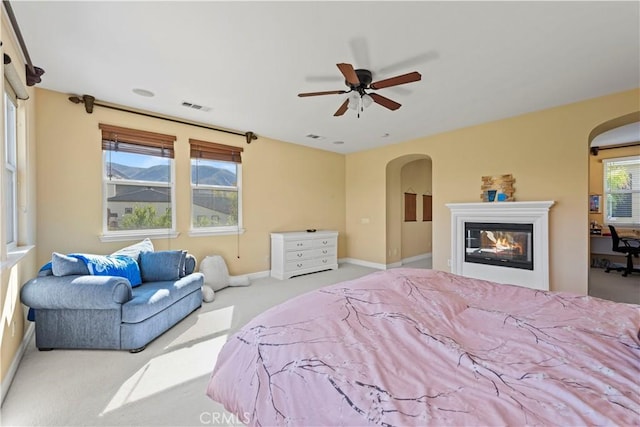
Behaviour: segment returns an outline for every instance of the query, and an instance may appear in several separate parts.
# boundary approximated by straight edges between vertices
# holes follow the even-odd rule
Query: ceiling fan
[[[374,102],[388,109],[393,110],[400,108],[401,104],[376,93],[368,93],[367,90],[376,90],[389,87],[413,82],[421,80],[421,74],[417,72],[413,72],[373,82],[371,71],[364,69],[354,69],[351,64],[344,63],[340,63],[336,65],[345,78],[345,84],[350,88],[347,90],[341,90],[301,93],[298,94],[299,97],[305,97],[323,95],[352,93],[333,115],[335,116],[342,116],[349,108],[358,110],[358,117],[363,108],[368,106]]]

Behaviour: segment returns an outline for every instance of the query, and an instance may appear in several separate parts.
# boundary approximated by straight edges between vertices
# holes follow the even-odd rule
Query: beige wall
[[[422,154],[432,158],[434,209],[433,234],[433,265],[435,269],[450,271],[447,262],[450,257],[450,213],[444,204],[452,202],[479,202],[481,179],[483,175],[514,174],[517,201],[552,200],[556,203],[550,213],[550,289],[587,294],[588,254],[588,213],[587,200],[589,181],[588,172],[589,156],[588,137],[593,128],[608,120],[640,110],[640,90],[633,90],[568,105],[418,139],[394,145],[346,155],[346,204],[347,252],[350,257],[384,265],[389,248],[386,215],[386,181],[387,165],[395,159],[408,155]],[[369,218],[365,224],[361,218]]]
[[[102,232],[102,203],[101,176],[102,154],[98,124],[103,123],[157,132],[176,136],[175,151],[177,222],[178,239],[152,239],[157,250],[186,248],[200,260],[209,253],[223,255],[231,274],[245,274],[269,270],[270,232],[314,228],[340,231],[339,257],[346,253],[344,244],[345,180],[343,155],[276,141],[262,137],[248,145],[243,137],[118,111],[96,106],[92,114],[87,114],[82,106],[71,103],[65,94],[39,89],[37,103],[38,119],[38,236],[37,261],[42,264],[49,260],[53,251],[65,253],[74,252],[109,253],[132,242],[101,243],[99,236]],[[239,236],[190,237],[190,179],[189,138],[243,147],[243,212],[245,233]]]
[[[14,253],[7,253],[5,245],[1,244],[0,256],[1,260],[0,282],[1,326],[0,379],[5,392],[11,379],[7,374],[15,361],[26,331],[25,310],[20,302],[19,293],[21,284],[34,275],[36,270],[35,253],[23,249],[35,243],[35,202],[36,198],[35,183],[35,143],[34,139],[35,129],[35,91],[28,87],[29,100],[18,100],[18,126],[17,131],[18,145],[17,160],[19,165],[17,202],[18,206],[18,240],[19,250]],[[25,84],[24,74],[25,66],[6,15],[4,8],[0,8],[0,30],[2,42],[1,51],[12,58],[12,66]],[[2,205],[0,220],[0,241],[5,242],[5,221],[6,209],[4,205],[4,198],[0,198]],[[0,188],[5,189],[4,172],[0,177]],[[4,135],[4,120],[0,119],[0,135]],[[4,94],[4,79],[0,79],[0,93]],[[4,147],[0,152],[0,164],[4,164]],[[2,65],[3,74],[6,65]],[[0,189],[0,195],[5,192]]]

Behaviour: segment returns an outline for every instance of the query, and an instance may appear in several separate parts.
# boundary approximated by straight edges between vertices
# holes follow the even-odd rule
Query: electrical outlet
[[[447,266],[449,266],[450,268],[451,264],[451,259],[448,259],[447,262]]]

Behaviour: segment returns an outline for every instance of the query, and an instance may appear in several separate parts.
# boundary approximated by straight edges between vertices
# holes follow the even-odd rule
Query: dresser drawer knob
[[[298,253],[297,255],[299,258],[303,256],[303,254],[302,253]]]
[[[300,268],[300,266],[301,268],[303,264],[301,263],[295,264],[298,265],[296,266]]]

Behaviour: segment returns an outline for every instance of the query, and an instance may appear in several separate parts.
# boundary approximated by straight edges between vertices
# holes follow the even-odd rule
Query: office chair
[[[605,272],[609,272],[610,270],[623,271],[622,277],[635,272],[640,272],[640,269],[634,268],[632,257],[638,257],[640,253],[640,239],[620,237],[617,232],[614,226],[609,225],[613,244],[612,249],[613,251],[625,254],[627,261],[625,267],[617,267],[612,265],[606,268]]]

